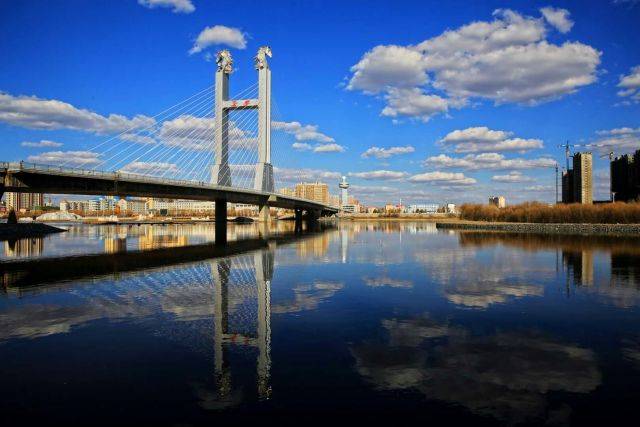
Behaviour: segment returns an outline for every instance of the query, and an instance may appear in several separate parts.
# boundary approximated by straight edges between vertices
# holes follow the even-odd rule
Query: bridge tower
[[[242,258],[222,258],[210,261],[214,290],[214,365],[218,390],[221,396],[229,396],[232,391],[232,380],[227,350],[230,345],[248,345],[258,349],[256,364],[257,389],[259,398],[268,398],[271,393],[270,379],[271,375],[271,303],[270,290],[274,267],[275,244],[269,243],[268,247],[255,252],[253,256],[254,274],[249,273],[248,277],[255,278],[257,305],[257,323],[255,332],[244,336],[229,329],[229,307],[238,307],[242,301],[235,300],[229,286],[243,285],[234,281],[232,271],[235,263]],[[242,263],[234,268],[242,267]],[[251,259],[245,256],[245,260]]]
[[[231,173],[228,161],[229,153],[229,111],[234,110],[243,110],[258,109],[258,162],[255,168],[254,190],[269,192],[274,192],[273,168],[271,164],[271,146],[270,142],[271,130],[271,72],[266,58],[272,56],[271,49],[267,46],[262,46],[258,51],[254,59],[255,67],[258,72],[258,99],[250,99],[229,100],[229,76],[233,70],[233,60],[228,50],[222,50],[217,55],[217,69],[215,77],[215,133],[214,139],[215,161],[211,171],[211,182],[218,185],[231,186]]]

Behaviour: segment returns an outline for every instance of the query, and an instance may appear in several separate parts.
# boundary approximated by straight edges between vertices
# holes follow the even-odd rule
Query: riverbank
[[[0,226],[0,240],[16,239],[40,237],[50,234],[64,232],[68,230],[40,223],[26,223],[10,224],[2,223]]]
[[[420,214],[401,214],[397,216],[379,216],[379,214],[360,214],[356,215],[343,216],[339,217],[340,220],[349,221],[422,221],[434,222],[441,221],[456,221],[457,217],[452,217],[447,214],[434,215]]]
[[[567,235],[595,235],[628,236],[632,235],[640,237],[640,224],[576,224],[572,223],[564,224],[536,223],[516,223],[496,222],[474,221],[436,221],[436,228],[441,229],[466,230],[494,231],[524,233],[560,234]]]

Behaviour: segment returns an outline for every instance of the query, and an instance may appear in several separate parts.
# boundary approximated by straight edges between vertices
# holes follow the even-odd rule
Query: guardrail
[[[74,176],[92,177],[109,179],[114,181],[123,180],[155,184],[166,185],[195,186],[200,188],[233,192],[239,191],[252,194],[266,196],[270,196],[274,195],[281,198],[319,206],[325,208],[338,209],[337,207],[326,205],[312,200],[291,196],[287,196],[277,193],[271,193],[238,187],[232,187],[224,186],[198,181],[180,180],[154,177],[149,175],[136,174],[125,172],[108,172],[88,169],[74,168],[43,164],[39,164],[20,161],[22,162],[0,162],[0,169],[37,172],[46,172]]]

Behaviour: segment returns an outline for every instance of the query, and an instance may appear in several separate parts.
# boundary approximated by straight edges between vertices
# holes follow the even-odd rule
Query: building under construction
[[[614,201],[632,201],[640,198],[640,149],[633,154],[627,154],[617,157],[611,161],[610,166],[611,191]]]
[[[562,178],[562,203],[572,203],[593,204],[593,187],[592,164],[592,155],[589,151],[583,153],[575,153],[573,157],[573,168],[564,172]]]

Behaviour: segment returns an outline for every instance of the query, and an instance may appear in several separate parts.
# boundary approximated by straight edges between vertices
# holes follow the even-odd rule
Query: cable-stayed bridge
[[[152,117],[137,116],[128,121],[131,125],[122,132],[85,150],[68,153],[68,158],[57,158],[55,164],[39,164],[23,162],[0,162],[0,192],[30,192],[34,193],[133,196],[216,201],[216,223],[226,221],[227,203],[253,204],[260,207],[260,220],[268,220],[270,206],[295,210],[297,218],[301,218],[304,210],[311,219],[338,212],[337,207],[278,193],[276,187],[283,187],[284,181],[278,181],[278,169],[273,167],[272,158],[278,159],[291,154],[281,132],[272,133],[272,112],[271,73],[267,59],[271,54],[270,47],[261,47],[254,59],[258,77],[258,82],[230,97],[229,81],[233,68],[233,59],[227,49],[218,53],[214,87],[206,88]],[[305,179],[302,170],[297,182]],[[287,177],[291,183],[291,173]]]

